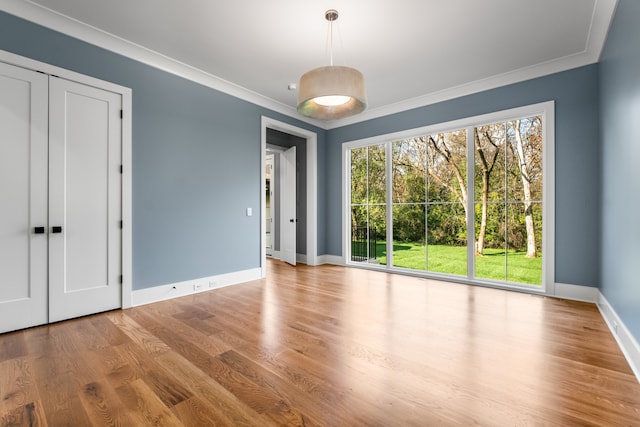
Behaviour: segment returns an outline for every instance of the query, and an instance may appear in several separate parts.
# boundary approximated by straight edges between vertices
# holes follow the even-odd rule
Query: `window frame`
[[[411,129],[346,142],[342,144],[342,226],[343,264],[353,267],[380,270],[448,281],[551,295],[555,295],[555,127],[555,101],[547,101],[538,103]],[[543,119],[543,165],[542,202],[543,206],[542,219],[542,286],[519,284],[511,282],[475,278],[475,223],[473,214],[467,215],[467,276],[456,276],[393,266],[392,187],[392,152],[391,148],[393,141],[425,135],[450,132],[467,128],[467,195],[468,211],[473,213],[475,200],[475,145],[473,128],[501,121],[510,121],[539,115]],[[386,160],[386,178],[387,233],[385,238],[387,246],[387,265],[379,265],[351,261],[351,173],[351,150],[374,145],[384,145]]]

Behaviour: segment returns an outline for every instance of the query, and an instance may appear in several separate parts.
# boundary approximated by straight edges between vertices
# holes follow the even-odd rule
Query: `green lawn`
[[[509,250],[506,256],[508,260],[507,278],[505,275],[505,252],[501,249],[485,249],[484,256],[476,256],[476,277],[524,284],[541,285],[542,281],[542,257],[531,259],[525,257],[526,252],[522,252]],[[428,245],[429,259],[428,271],[467,276],[467,247],[460,247],[440,245]],[[394,266],[419,270],[427,270],[426,259],[426,245],[414,243],[396,243],[394,247]],[[387,263],[385,242],[376,242],[377,258],[382,265]]]

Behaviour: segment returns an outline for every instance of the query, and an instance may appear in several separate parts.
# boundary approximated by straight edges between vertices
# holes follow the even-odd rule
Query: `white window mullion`
[[[352,258],[352,232],[353,234],[351,223],[352,208],[351,184],[352,186],[351,165],[351,149],[343,148],[343,205],[345,210],[343,213],[343,246],[344,262],[347,263],[351,262]]]
[[[371,208],[370,189],[371,182],[370,181],[370,148],[372,147],[367,147],[366,150],[366,208],[366,258],[368,263],[370,259],[370,233],[371,223],[370,212]]]
[[[509,168],[508,160],[509,138],[508,129],[509,123],[505,120],[504,125],[505,136],[504,137],[504,178],[504,228],[504,257],[505,261],[504,265],[505,271],[504,281],[508,283],[508,268],[509,256],[508,252],[509,218],[509,185],[508,166]]]
[[[543,119],[543,202],[543,211],[542,216],[543,220],[542,241],[542,270],[543,274],[542,279],[542,284],[544,292],[550,295],[556,295],[555,276],[555,218],[554,214],[555,210],[555,163],[554,159],[555,147],[555,104],[552,102],[548,102],[542,115]]]
[[[475,191],[475,127],[468,127],[467,130],[467,216],[466,220],[467,224],[467,276],[470,280],[475,278]]]
[[[424,220],[425,230],[425,271],[429,271],[429,241],[428,237],[429,231],[428,217],[429,213],[429,187],[430,183],[429,170],[429,148],[428,141],[429,135],[425,135],[425,162],[424,166],[425,174],[425,184],[424,205],[423,207],[425,216]]]
[[[387,268],[391,268],[393,264],[393,216],[392,212],[393,208],[392,200],[393,180],[393,172],[392,168],[393,164],[392,153],[392,141],[385,142],[386,178],[386,201],[385,199],[386,207],[386,258]]]
[[[343,218],[342,229],[343,262],[346,264],[350,264],[352,257],[352,244],[350,243],[352,238],[351,219],[352,204],[351,193],[351,149],[350,149],[343,145],[342,150],[342,173],[343,177],[342,181],[343,207],[342,220]]]

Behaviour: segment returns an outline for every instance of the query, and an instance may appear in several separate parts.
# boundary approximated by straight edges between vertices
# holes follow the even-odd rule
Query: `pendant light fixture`
[[[333,65],[333,23],[338,17],[338,12],[333,9],[325,11],[325,17],[329,24],[330,65],[313,69],[302,75],[299,82],[298,102],[297,111],[305,116],[321,120],[332,120],[346,117],[363,112],[367,105],[365,90],[364,78],[361,72],[353,68]]]

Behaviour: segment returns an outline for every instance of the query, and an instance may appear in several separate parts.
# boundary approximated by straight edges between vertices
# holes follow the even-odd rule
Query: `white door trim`
[[[95,78],[5,51],[0,49],[0,61],[13,65],[57,76],[62,78],[116,93],[122,96],[123,117],[122,122],[122,163],[123,167],[122,180],[122,218],[123,222],[122,235],[122,273],[123,277],[122,288],[122,308],[132,308],[132,168],[132,89]]]
[[[262,116],[261,121],[261,140],[260,159],[261,172],[260,181],[261,189],[265,181],[265,160],[267,128],[273,129],[304,138],[306,139],[307,159],[307,231],[306,229],[307,239],[306,256],[308,265],[318,265],[317,254],[317,133],[285,123],[277,120]],[[261,221],[261,265],[262,277],[266,277],[266,261],[265,230],[264,221]],[[264,218],[266,214],[266,202],[264,192],[261,190],[261,218]]]

